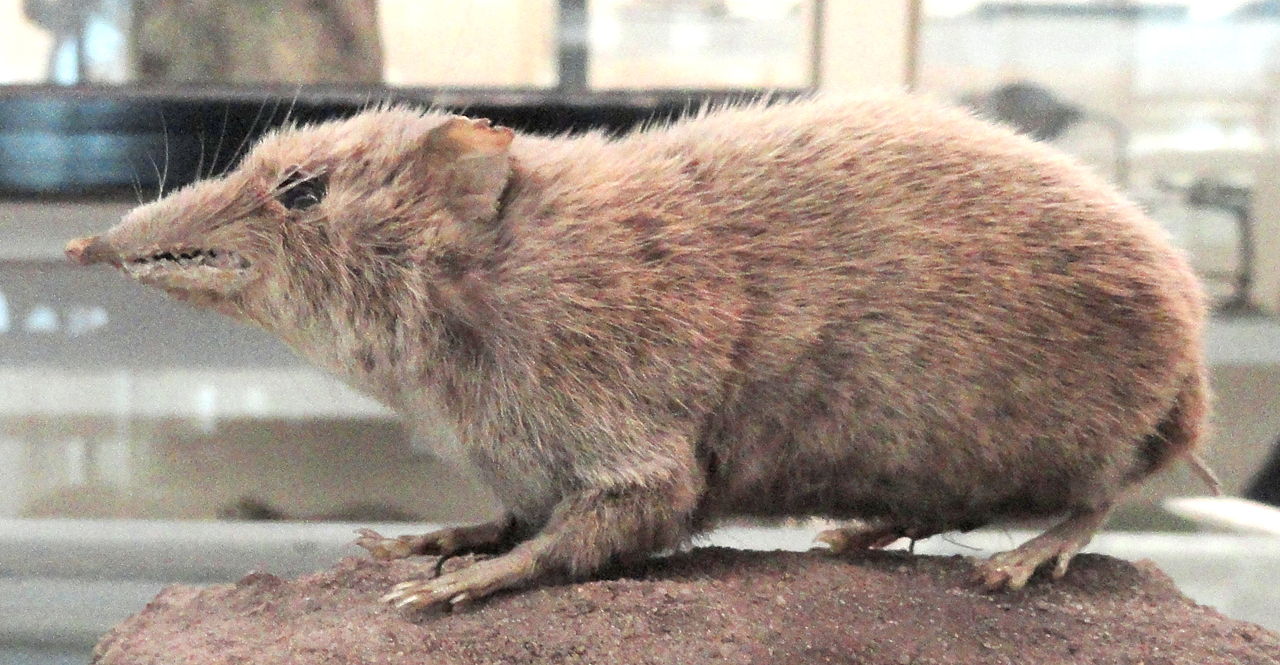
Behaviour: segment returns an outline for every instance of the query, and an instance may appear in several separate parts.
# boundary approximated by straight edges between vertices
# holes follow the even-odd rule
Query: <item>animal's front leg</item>
[[[587,489],[562,501],[540,533],[505,554],[432,579],[408,581],[397,586],[382,599],[400,606],[424,608],[447,602],[454,604],[483,597],[501,589],[524,585],[547,576],[587,577],[614,560],[639,557],[677,545],[690,534],[691,520],[701,489],[699,482],[691,475],[686,478],[668,478],[653,484],[623,486],[613,489]]]
[[[417,555],[435,554],[445,558],[464,553],[491,553],[505,550],[514,545],[518,530],[514,518],[508,514],[490,522],[480,524],[451,527],[420,535],[403,535],[395,538],[385,537],[370,529],[360,529],[355,544],[368,550],[373,558],[384,560],[404,558]]]

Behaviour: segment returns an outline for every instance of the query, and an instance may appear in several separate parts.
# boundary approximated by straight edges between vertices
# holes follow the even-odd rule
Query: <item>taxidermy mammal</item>
[[[978,565],[985,586],[1018,588],[1043,564],[1059,576],[1126,489],[1180,457],[1192,458],[1206,419],[1202,292],[1192,272],[1155,223],[1069,159],[1011,132],[914,98],[886,97],[730,107],[616,139],[597,134],[557,138],[521,136],[485,122],[402,108],[372,110],[343,121],[280,131],[264,139],[233,173],[189,186],[137,209],[103,236],[72,241],[67,254],[80,263],[110,262],[143,283],[274,332],[304,355],[393,407],[410,421],[440,411],[457,431],[466,459],[495,491],[507,512],[492,523],[394,539],[366,531],[359,542],[380,557],[503,551],[459,571],[398,586],[387,598],[416,608],[464,600],[550,576],[586,577],[607,564],[675,547],[722,516],[820,515],[858,521],[819,537],[838,552],[1013,518],[1063,516],[1043,535]]]

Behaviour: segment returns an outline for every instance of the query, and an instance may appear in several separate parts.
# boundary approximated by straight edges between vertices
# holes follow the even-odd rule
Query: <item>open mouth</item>
[[[219,270],[242,270],[249,267],[249,261],[234,251],[215,249],[185,249],[159,252],[127,261],[124,266],[131,272],[152,272],[158,269],[174,269],[207,267]]]

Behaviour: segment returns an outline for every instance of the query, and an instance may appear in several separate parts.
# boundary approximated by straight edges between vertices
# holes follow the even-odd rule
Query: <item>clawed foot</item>
[[[465,568],[426,580],[412,580],[397,585],[380,601],[392,603],[401,608],[425,609],[446,603],[452,608],[469,601],[481,598],[501,589],[519,585],[532,578],[534,574],[533,557],[524,553],[511,553],[497,558],[480,561]]]
[[[469,566],[443,575],[442,568],[448,558],[465,553],[490,553],[503,550],[510,546],[515,531],[513,522],[507,517],[488,523],[447,528],[421,535],[407,535],[391,538],[370,529],[360,529],[355,544],[367,550],[373,558],[381,560],[401,559],[419,555],[438,555],[432,579],[404,582],[394,587],[382,600],[403,607],[423,609],[446,602],[453,606],[488,595],[497,590],[522,583],[531,577],[533,572],[533,557],[527,553],[514,553],[473,563]]]
[[[997,554],[978,564],[977,578],[980,584],[990,592],[1001,589],[1016,590],[1023,588],[1031,576],[1044,564],[1053,561],[1052,578],[1056,580],[1064,576],[1071,560],[1083,544],[1053,543],[1047,541],[1033,546],[1031,542],[1013,550]]]
[[[822,531],[815,538],[815,542],[819,544],[814,550],[821,550],[833,554],[842,554],[854,551],[885,548],[900,538],[904,535],[896,528],[862,525],[835,528]]]
[[[880,521],[859,521],[840,527],[822,531],[814,539],[820,545],[812,549],[825,551],[832,554],[841,554],[855,551],[885,548],[902,538],[911,539],[913,547],[915,542],[938,533],[937,529],[919,526],[905,527],[898,524]]]
[[[367,550],[372,558],[380,560],[389,560],[407,558],[419,553],[417,550],[419,546],[418,539],[423,537],[406,535],[393,538],[385,537],[372,529],[362,528],[357,531],[358,537],[354,543]]]
[[[370,529],[359,529],[355,544],[369,551],[373,558],[381,560],[400,559],[418,555],[439,555],[444,558],[464,553],[491,553],[502,549],[509,544],[513,528],[512,520],[505,518],[481,524],[446,528],[422,535],[404,535],[393,538],[385,537]]]
[[[999,553],[978,564],[975,578],[988,592],[1002,589],[1015,590],[1021,589],[1038,569],[1049,562],[1053,561],[1052,578],[1056,580],[1064,576],[1074,555],[1089,542],[1097,529],[1105,519],[1110,509],[1105,508],[1097,511],[1077,514],[1011,551]]]

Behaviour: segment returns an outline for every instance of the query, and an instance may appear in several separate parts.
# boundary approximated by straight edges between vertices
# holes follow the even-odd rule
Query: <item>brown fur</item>
[[[122,262],[174,246],[233,249],[252,264],[224,287],[143,276],[176,294],[272,329],[304,354],[415,420],[439,412],[456,428],[466,458],[492,486],[525,535],[536,571],[588,575],[609,561],[674,546],[723,515],[819,515],[877,520],[917,534],[969,528],[997,519],[1105,510],[1128,486],[1193,448],[1202,437],[1207,399],[1200,339],[1205,310],[1197,280],[1157,225],[1082,168],[1048,148],[924,100],[891,97],[729,108],[613,140],[596,133],[564,138],[514,137],[479,124],[453,137],[442,114],[377,109],[343,122],[281,132],[263,141],[238,170],[141,208],[104,237]],[[328,191],[319,206],[293,213],[272,196],[291,171],[323,175]]]

